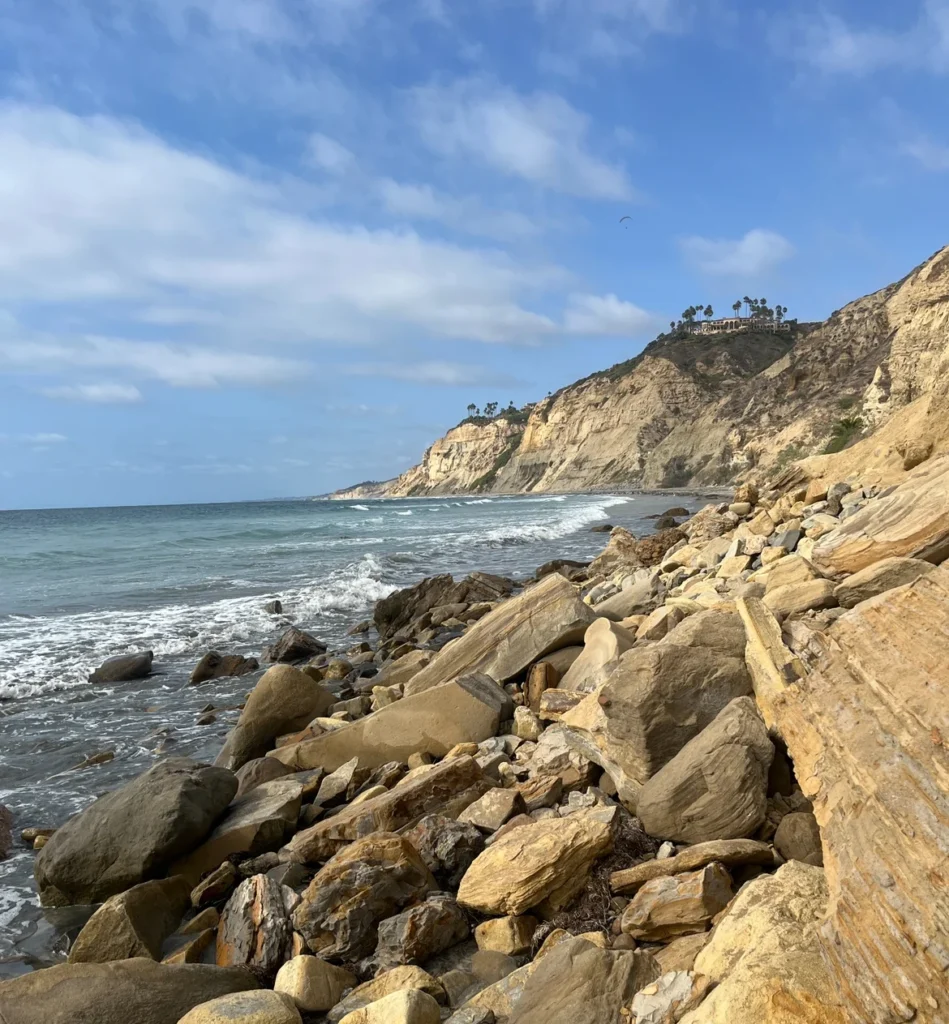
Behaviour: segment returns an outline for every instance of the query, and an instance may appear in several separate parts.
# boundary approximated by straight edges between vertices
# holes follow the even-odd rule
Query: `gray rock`
[[[259,664],[256,658],[246,658],[238,654],[223,655],[215,651],[211,651],[203,656],[193,671],[190,678],[190,685],[197,685],[213,679],[245,675],[258,669]]]
[[[142,653],[118,656],[108,659],[89,676],[89,681],[95,683],[105,683],[135,680],[149,676],[152,671],[153,651],[146,651]]]
[[[793,529],[774,534],[769,540],[770,545],[776,547],[784,547],[789,553],[795,551],[799,543],[803,536],[803,531],[799,529]]]
[[[431,893],[423,902],[379,923],[378,938],[373,961],[377,968],[389,968],[404,964],[419,963],[467,938],[469,931],[468,918],[449,893]]]
[[[404,836],[416,849],[431,872],[444,886],[455,891],[467,869],[484,848],[484,838],[476,826],[460,822],[438,814],[432,814],[425,817]]]
[[[289,627],[275,643],[264,650],[264,658],[271,662],[281,662],[285,663],[301,661],[325,653],[327,649],[327,645],[309,634],[294,627]]]
[[[815,816],[807,812],[793,812],[784,816],[779,824],[773,840],[775,847],[785,860],[797,860],[817,866],[823,865],[823,856],[820,832]]]

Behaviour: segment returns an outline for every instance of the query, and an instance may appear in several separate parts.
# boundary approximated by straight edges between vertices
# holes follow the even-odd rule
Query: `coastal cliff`
[[[718,336],[661,336],[635,358],[570,385],[534,405],[524,423],[500,417],[485,422],[466,421],[432,444],[420,463],[374,493],[396,497],[472,492],[578,491],[598,488],[724,485],[744,478],[751,471],[778,471],[793,462],[853,445],[911,410],[912,426],[894,433],[925,431],[938,451],[949,442],[929,408],[930,399],[943,387],[949,362],[949,247],[941,250],[899,282],[850,303],[824,322],[773,333],[752,331]],[[867,464],[880,458],[863,441]],[[357,497],[356,491],[342,491],[340,497]]]

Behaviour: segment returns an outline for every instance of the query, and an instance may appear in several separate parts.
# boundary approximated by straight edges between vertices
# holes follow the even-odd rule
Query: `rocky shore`
[[[931,457],[885,488],[791,472],[778,482],[742,485],[728,502],[710,504],[685,520],[677,509],[642,538],[617,527],[593,562],[549,561],[526,586],[488,573],[430,577],[377,603],[372,621],[355,624],[348,648],[330,652],[320,640],[292,627],[263,656],[271,666],[254,686],[213,765],[169,757],[65,822],[14,823],[0,810],[0,853],[18,838],[36,848],[35,879],[43,906],[88,908],[66,962],[0,983],[1,1024],[440,1024],[892,1024],[949,1022],[949,524],[949,457]],[[194,683],[255,671],[254,659],[212,652],[195,667]],[[96,678],[117,682],[151,672],[151,654],[102,665]]]

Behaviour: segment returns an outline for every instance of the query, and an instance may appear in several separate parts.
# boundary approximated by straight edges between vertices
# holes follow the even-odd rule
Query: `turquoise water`
[[[608,538],[589,529],[605,522],[624,525],[640,534],[651,530],[647,517],[683,500],[666,496],[572,495],[348,502],[296,501],[129,508],[0,512],[0,800],[14,811],[16,832],[27,826],[57,826],[99,794],[128,780],[167,753],[213,759],[256,675],[189,688],[186,683],[192,666],[209,649],[257,656],[290,622],[341,648],[347,627],[370,615],[373,603],[396,588],[441,571],[461,575],[477,569],[523,578],[552,557],[591,558]],[[46,916],[37,908],[32,887],[32,853],[19,845],[13,858],[0,864],[0,976],[54,960],[63,942],[63,915]],[[109,656],[146,648],[154,651],[156,674],[143,681],[109,686],[90,685],[87,674]],[[92,752],[114,750],[113,762],[81,771],[69,770]],[[216,723],[199,727],[195,721],[209,702],[219,709]],[[263,611],[266,601],[280,598],[285,616],[276,618]]]

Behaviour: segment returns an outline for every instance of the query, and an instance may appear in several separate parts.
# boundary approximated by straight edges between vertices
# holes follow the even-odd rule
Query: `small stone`
[[[431,754],[424,752],[415,752],[409,756],[407,763],[409,769],[411,770],[425,765],[429,765],[433,763],[434,759]]]
[[[537,926],[537,919],[528,915],[522,915],[490,919],[477,926],[474,933],[475,939],[479,949],[493,951],[513,956],[517,956],[526,952],[530,949],[532,938]]]
[[[471,824],[488,833],[495,832],[512,817],[526,813],[526,807],[520,792],[515,789],[492,789],[466,808],[458,817],[459,822]]]
[[[225,862],[200,881],[193,889],[191,893],[191,902],[196,909],[216,902],[227,896],[237,884],[239,875],[236,866],[229,862]]]
[[[298,1009],[304,1012],[313,1013],[329,1010],[339,1001],[344,992],[358,984],[355,975],[318,957],[303,954],[288,961],[278,971],[273,989],[290,997]]]
[[[543,730],[543,725],[535,712],[527,707],[516,707],[514,713],[514,735],[526,741],[536,742]]]
[[[661,845],[656,855],[657,860],[669,859],[675,855],[675,847],[673,843],[669,841],[665,841]]]
[[[778,826],[773,840],[775,848],[785,860],[796,860],[818,866],[823,865],[823,857],[820,832],[815,816],[807,812],[794,812],[784,816]]]

